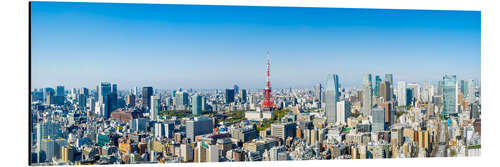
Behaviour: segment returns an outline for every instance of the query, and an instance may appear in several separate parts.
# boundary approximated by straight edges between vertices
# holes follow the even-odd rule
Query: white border
[[[498,40],[500,28],[499,23],[499,5],[493,1],[449,0],[413,0],[409,1],[397,0],[316,0],[312,3],[308,0],[266,0],[167,0],[107,0],[103,1],[95,0],[90,1],[82,0],[68,0],[65,2],[106,2],[129,3],[158,3],[181,4],[238,5],[261,6],[287,6],[320,7],[365,8],[402,9],[428,9],[451,10],[481,10],[482,19],[482,38],[481,42],[482,54],[481,66],[482,100],[482,148],[481,157],[465,158],[426,158],[404,159],[359,160],[307,161],[260,162],[248,163],[240,163],[168,164],[168,166],[305,166],[421,166],[431,165],[436,166],[492,166],[499,163],[495,159],[499,148],[497,140],[499,139],[498,121],[500,112],[495,105],[500,94],[498,81],[499,51],[500,44]],[[2,147],[0,164],[8,166],[27,166],[28,154],[28,122],[28,8],[28,0],[13,0],[1,3],[0,8],[0,42],[1,91],[0,97],[1,111],[1,141]],[[164,164],[159,164],[150,166],[164,166]],[[134,166],[132,165],[119,165],[123,166]]]

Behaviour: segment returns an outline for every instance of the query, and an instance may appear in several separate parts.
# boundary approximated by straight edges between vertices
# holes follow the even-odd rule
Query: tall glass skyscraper
[[[325,113],[327,118],[327,122],[329,123],[333,123],[337,122],[337,114],[336,110],[338,94],[339,94],[338,90],[339,88],[338,75],[334,74],[329,74],[327,78],[326,86],[325,91],[325,99],[326,103],[325,108]]]
[[[151,105],[150,110],[150,119],[152,120],[156,120],[159,114],[160,114],[161,108],[161,98],[158,96],[151,96],[151,102],[150,100]]]
[[[393,74],[385,74],[385,81],[389,82],[388,83],[388,86],[390,90],[389,91],[389,95],[387,96],[391,97],[388,99],[393,99],[394,92],[393,89],[394,85],[393,87],[394,84],[393,79]]]
[[[392,86],[393,82],[393,74],[385,74],[385,80],[388,81]]]
[[[192,114],[195,115],[201,115],[202,113],[202,96],[201,96],[197,94],[192,97]]]
[[[321,83],[318,83],[315,89],[316,89],[316,95],[315,95],[318,100],[319,105],[321,106],[322,98],[322,87]]]
[[[234,102],[234,94],[235,90],[233,89],[226,89],[225,92],[225,103],[228,104],[232,102]]]
[[[362,113],[366,116],[370,115],[371,114],[372,104],[372,95],[373,97],[372,90],[372,75],[370,74],[367,74],[363,75],[363,96],[362,103],[363,101],[362,109]]]
[[[101,82],[100,86],[99,87],[99,104],[102,106],[101,111],[103,113],[99,113],[107,119],[110,115],[111,114],[110,107],[111,107],[109,101],[110,101],[109,99],[111,92],[111,84],[108,82]]]
[[[57,86],[56,89],[56,96],[65,96],[65,90],[64,86],[60,85],[62,86]]]
[[[379,97],[380,95],[380,84],[382,80],[381,80],[380,76],[376,75],[375,79],[375,83],[376,83],[374,92],[376,97]]]
[[[445,117],[449,117],[448,116],[453,114],[453,115],[458,113],[457,102],[458,97],[457,99],[458,94],[457,93],[457,86],[456,75],[444,75],[443,80],[443,110],[442,112]]]
[[[151,101],[150,103],[151,97],[152,95],[153,97],[153,88],[151,87],[143,87],[142,94],[142,100],[143,108],[145,108],[146,110],[146,108],[151,106]]]

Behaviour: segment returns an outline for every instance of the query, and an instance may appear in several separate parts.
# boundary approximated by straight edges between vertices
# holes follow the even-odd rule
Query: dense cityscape
[[[159,89],[148,86],[137,86],[131,89],[120,89],[117,83],[104,82],[98,83],[96,88],[68,88],[61,86],[31,89],[30,134],[31,163],[37,165],[130,164],[155,163],[180,163],[258,161],[311,160],[398,158],[453,157],[481,156],[481,96],[480,81],[471,79],[458,80],[456,75],[444,74],[441,80],[418,83],[403,81],[394,82],[393,74],[364,74],[359,88],[341,87],[339,74],[325,73],[326,82],[313,85],[309,88],[271,88],[269,54],[268,54],[266,68],[267,81],[261,89],[241,88],[237,85],[226,89],[199,89],[193,88]]]

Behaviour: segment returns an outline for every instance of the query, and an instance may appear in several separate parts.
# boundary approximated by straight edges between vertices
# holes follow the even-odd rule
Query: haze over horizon
[[[457,80],[464,79],[480,80],[481,64],[481,17],[479,11],[449,11],[325,8],[285,7],[217,6],[151,4],[31,2],[31,82],[33,88],[54,87],[61,84],[68,88],[79,87],[93,88],[102,81],[118,83],[119,89],[128,89],[134,86],[151,86],[162,89],[191,88],[227,88],[237,84],[242,88],[265,88],[266,51],[270,50],[271,64],[271,83],[273,88],[286,88],[293,87],[308,88],[325,81],[328,73],[338,74],[343,87],[361,87],[362,75],[369,72],[374,80],[377,74],[383,79],[385,73],[392,73],[395,81],[419,82],[440,80],[445,73],[457,75]]]

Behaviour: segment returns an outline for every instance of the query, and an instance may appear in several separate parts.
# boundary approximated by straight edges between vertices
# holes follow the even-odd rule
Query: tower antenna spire
[[[262,104],[262,106],[263,110],[268,111],[272,111],[274,108],[274,102],[272,97],[270,79],[270,59],[269,50],[267,50],[267,56],[266,73],[266,87],[264,91],[264,100]]]

